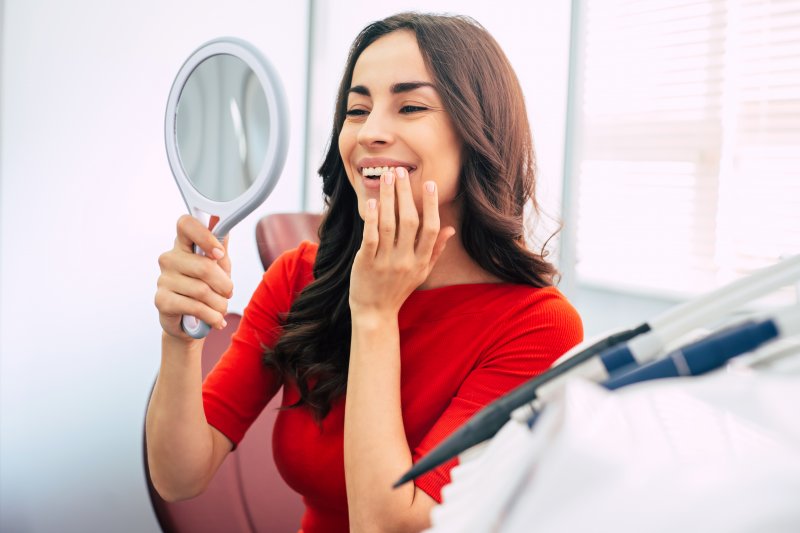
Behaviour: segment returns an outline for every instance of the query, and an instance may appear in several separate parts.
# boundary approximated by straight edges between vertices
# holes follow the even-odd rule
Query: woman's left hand
[[[351,273],[349,302],[352,316],[376,315],[382,317],[396,317],[402,305],[411,292],[425,281],[455,230],[452,226],[440,229],[438,202],[438,192],[434,182],[425,182],[422,192],[422,221],[421,225],[414,201],[407,169],[400,167],[394,171],[390,170],[382,175],[380,187],[380,202],[370,198],[366,207],[362,245],[355,257]],[[397,217],[395,213],[395,193],[397,197]]]

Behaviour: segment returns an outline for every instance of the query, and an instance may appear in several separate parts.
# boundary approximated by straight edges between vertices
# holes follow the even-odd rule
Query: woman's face
[[[461,165],[461,145],[425,64],[413,32],[406,30],[400,30],[381,37],[365,49],[356,62],[347,101],[347,113],[339,138],[339,149],[348,178],[357,195],[359,213],[363,220],[367,199],[380,197],[378,167],[407,167],[415,204],[421,216],[423,184],[429,180],[437,183],[442,225],[455,222],[454,200],[458,190],[458,181]]]

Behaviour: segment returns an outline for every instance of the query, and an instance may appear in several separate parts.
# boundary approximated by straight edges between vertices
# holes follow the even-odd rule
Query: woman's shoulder
[[[264,275],[264,283],[282,282],[291,285],[297,291],[312,281],[313,277],[313,268],[318,248],[318,244],[304,239],[297,247],[287,250],[280,254],[268,268]]]
[[[577,310],[563,293],[555,286],[537,287],[523,284],[503,283],[493,285],[489,284],[474,287],[469,291],[475,295],[471,302],[467,295],[462,295],[463,300],[486,317],[485,322],[501,337],[512,337],[523,334],[532,334],[565,338],[567,343],[582,341],[583,333],[582,320]]]
[[[535,287],[524,285],[515,285],[517,301],[521,307],[543,313],[560,311],[572,314],[577,312],[565,295],[556,286]]]
[[[319,246],[319,244],[315,242],[304,240],[291,252],[293,252],[300,267],[306,270],[312,270],[314,264]]]
[[[505,325],[514,330],[535,330],[554,339],[559,339],[569,348],[583,339],[583,323],[578,311],[561,291],[555,286],[539,288],[525,286],[519,288],[514,306],[510,308]]]
[[[521,354],[525,354],[525,358],[533,358],[547,363],[542,370],[558,357],[583,340],[583,325],[579,313],[562,292],[553,286],[540,287],[518,284],[507,284],[496,287],[494,292],[495,298],[490,301],[486,299],[481,326],[484,332],[485,346],[482,352],[484,361],[496,361],[498,357],[510,356],[513,360]]]
[[[553,286],[541,287],[533,287],[529,285],[505,284],[500,284],[492,295],[490,303],[508,319],[512,321],[527,321],[534,320],[539,323],[546,321],[556,320],[566,325],[581,325],[581,318],[576,309],[558,288]]]

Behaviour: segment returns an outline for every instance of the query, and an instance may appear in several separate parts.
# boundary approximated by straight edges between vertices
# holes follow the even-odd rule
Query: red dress
[[[521,284],[462,284],[412,292],[399,312],[402,412],[406,436],[415,461],[491,401],[548,368],[554,360],[583,339],[582,325],[578,313],[555,287],[539,289]],[[246,309],[228,350],[205,380],[202,391],[207,421],[237,445],[268,401],[276,377],[262,365],[262,344],[272,346],[280,333],[278,314],[288,311],[295,296],[313,279],[312,269],[318,245],[307,242],[281,256],[269,267]],[[305,533],[349,531],[343,453],[344,401],[341,397],[319,427],[304,408],[281,411],[276,420],[273,437],[273,452],[277,467],[288,484],[305,498],[306,510],[301,526]],[[441,503],[441,488],[449,482],[449,471],[456,463],[455,459],[418,478],[415,485]],[[292,404],[299,398],[297,387],[290,383],[283,388],[283,405]]]

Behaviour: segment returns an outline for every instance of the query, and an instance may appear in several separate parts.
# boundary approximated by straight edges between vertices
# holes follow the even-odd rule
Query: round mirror
[[[177,74],[168,98],[165,126],[166,149],[171,170],[191,214],[207,225],[221,241],[233,227],[266,199],[277,182],[286,159],[288,144],[288,117],[283,89],[279,78],[269,63],[254,46],[239,38],[223,37],[205,43],[188,58]],[[209,330],[207,325],[191,317],[183,317],[182,324],[185,331],[194,338],[203,338]]]
[[[244,61],[230,54],[220,54],[205,59],[191,73],[179,97],[176,116],[176,139],[179,159],[187,178],[200,194],[213,201],[226,202],[239,197],[253,185],[266,157],[269,118],[266,96],[254,72]]]

